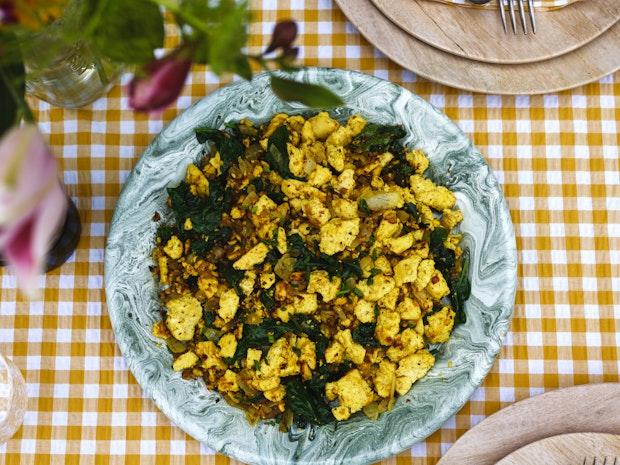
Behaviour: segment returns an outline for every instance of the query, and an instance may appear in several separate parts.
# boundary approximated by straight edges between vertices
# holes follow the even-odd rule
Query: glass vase
[[[88,44],[79,41],[75,43],[67,44],[63,40],[61,19],[30,40],[23,50],[24,62],[26,70],[26,88],[27,92],[55,106],[67,108],[78,108],[88,105],[106,94],[115,83],[122,73],[122,66],[98,55]]]

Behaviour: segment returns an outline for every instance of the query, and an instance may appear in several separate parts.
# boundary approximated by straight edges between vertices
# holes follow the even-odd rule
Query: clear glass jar
[[[121,74],[123,69],[121,65],[99,55],[86,44],[82,42],[68,43],[63,35],[63,20],[62,18],[44,29],[34,37],[30,37],[23,45],[23,54],[26,71],[26,88],[27,92],[55,106],[70,108],[78,108],[89,104],[103,96],[109,91]],[[72,15],[72,10],[66,13]]]
[[[26,385],[22,374],[12,361],[0,354],[0,444],[5,443],[15,434],[22,424],[27,406],[27,398]]]

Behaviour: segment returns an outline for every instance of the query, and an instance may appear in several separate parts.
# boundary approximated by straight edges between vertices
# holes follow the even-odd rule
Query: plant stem
[[[25,100],[25,96],[18,93],[14,86],[12,81],[8,78],[5,72],[1,66],[0,69],[0,77],[4,82],[12,97],[14,101],[17,105],[23,119],[29,122],[33,122],[34,118],[29,106]]]

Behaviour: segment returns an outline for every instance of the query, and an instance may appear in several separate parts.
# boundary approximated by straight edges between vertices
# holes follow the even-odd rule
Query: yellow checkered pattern
[[[592,84],[558,94],[513,97],[472,94],[429,82],[394,64],[363,39],[330,0],[252,1],[254,23],[251,27],[250,48],[257,51],[267,43],[275,20],[292,17],[300,22],[301,63],[354,69],[402,84],[443,111],[467,133],[488,160],[502,184],[515,225],[519,255],[519,279],[513,323],[500,356],[485,381],[465,407],[431,437],[383,464],[434,464],[460,435],[489,415],[515,401],[561,386],[619,380],[620,364],[620,72]],[[123,87],[118,86],[92,106],[76,111],[53,108],[42,102],[32,101],[40,125],[60,161],[64,182],[79,207],[84,231],[77,251],[70,262],[41,279],[45,298],[29,303],[17,294],[15,278],[2,270],[0,277],[0,352],[13,358],[27,379],[30,401],[23,428],[6,444],[0,446],[0,465],[92,464],[155,465],[172,464],[233,464],[178,430],[141,392],[116,346],[106,308],[103,286],[103,262],[106,233],[121,186],[146,146],[166,123],[195,101],[228,81],[196,67],[184,92],[174,107],[155,117],[136,114],[129,109]]]

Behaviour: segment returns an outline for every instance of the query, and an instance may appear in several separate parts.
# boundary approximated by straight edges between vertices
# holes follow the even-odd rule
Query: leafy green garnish
[[[374,337],[376,327],[376,323],[361,323],[351,333],[353,341],[364,346],[369,347],[376,347],[380,346],[379,342]]]
[[[323,397],[315,394],[307,388],[299,377],[287,378],[285,382],[287,396],[285,401],[287,408],[293,412],[295,423],[301,427],[308,423],[316,425],[323,425],[331,422],[335,420],[331,412],[329,405]]]
[[[462,258],[461,267],[461,271],[457,277],[449,281],[449,285],[451,290],[451,299],[454,306],[455,314],[455,324],[466,323],[466,315],[464,307],[466,300],[470,297],[471,291],[471,284],[468,276],[469,264],[469,253],[465,253]]]
[[[271,89],[281,100],[288,101],[294,101],[299,102],[310,107],[321,108],[329,108],[338,106],[343,103],[342,99],[326,88],[318,85],[300,82],[275,76],[271,76]]]
[[[203,310],[203,320],[205,324],[205,326],[209,326],[208,327],[212,326],[215,320],[216,316],[214,312],[209,310]]]
[[[222,162],[221,172],[224,177],[232,164],[240,157],[244,155],[245,149],[238,134],[233,130],[227,131],[214,129],[206,127],[195,128],[196,139],[202,144],[208,141],[212,142],[219,153]]]
[[[217,269],[219,276],[225,279],[229,286],[235,289],[237,293],[241,296],[243,294],[239,286],[240,281],[243,279],[245,273],[241,270],[234,269],[230,261],[222,260],[217,265]]]
[[[358,202],[358,207],[361,212],[367,215],[371,215],[373,213],[372,212],[368,206],[368,205],[365,199],[360,199]]]
[[[14,63],[0,63],[0,107],[3,109],[0,112],[0,136],[4,134],[11,126],[18,122],[18,119],[23,116],[24,110],[23,96],[25,91],[25,70],[22,62],[18,61]],[[9,34],[5,33],[0,33],[0,43],[4,43],[5,39],[9,39]],[[10,38],[13,39],[12,34]]]
[[[343,281],[350,277],[355,276],[361,278],[363,274],[360,266],[358,260],[339,260],[334,257],[321,252],[315,253],[305,244],[302,237],[296,233],[288,237],[289,254],[297,259],[294,270],[310,272],[316,270],[324,270],[328,272],[330,276],[336,276],[341,277]]]
[[[147,62],[153,59],[153,50],[163,47],[164,31],[163,15],[158,5],[148,0],[108,0],[102,3],[104,9],[99,13],[101,19],[94,28],[91,39],[95,47],[100,50],[101,54],[121,63],[134,63],[139,64]]]
[[[381,125],[373,123],[368,123],[362,132],[353,139],[349,146],[352,149],[359,152],[383,152],[391,149],[392,145],[397,141],[403,138],[407,134],[402,126],[395,126]]]
[[[410,215],[411,215],[415,222],[418,223],[420,218],[419,213],[415,204],[410,202],[406,202],[404,206],[404,210]]]
[[[290,178],[294,177],[289,168],[289,158],[287,145],[289,138],[289,133],[288,129],[284,124],[275,130],[268,140],[267,151],[265,155],[265,159],[273,170],[277,171],[283,178]]]
[[[269,290],[262,290],[259,296],[259,298],[261,302],[269,312],[275,309],[276,304],[276,300],[275,300],[273,288]]]

